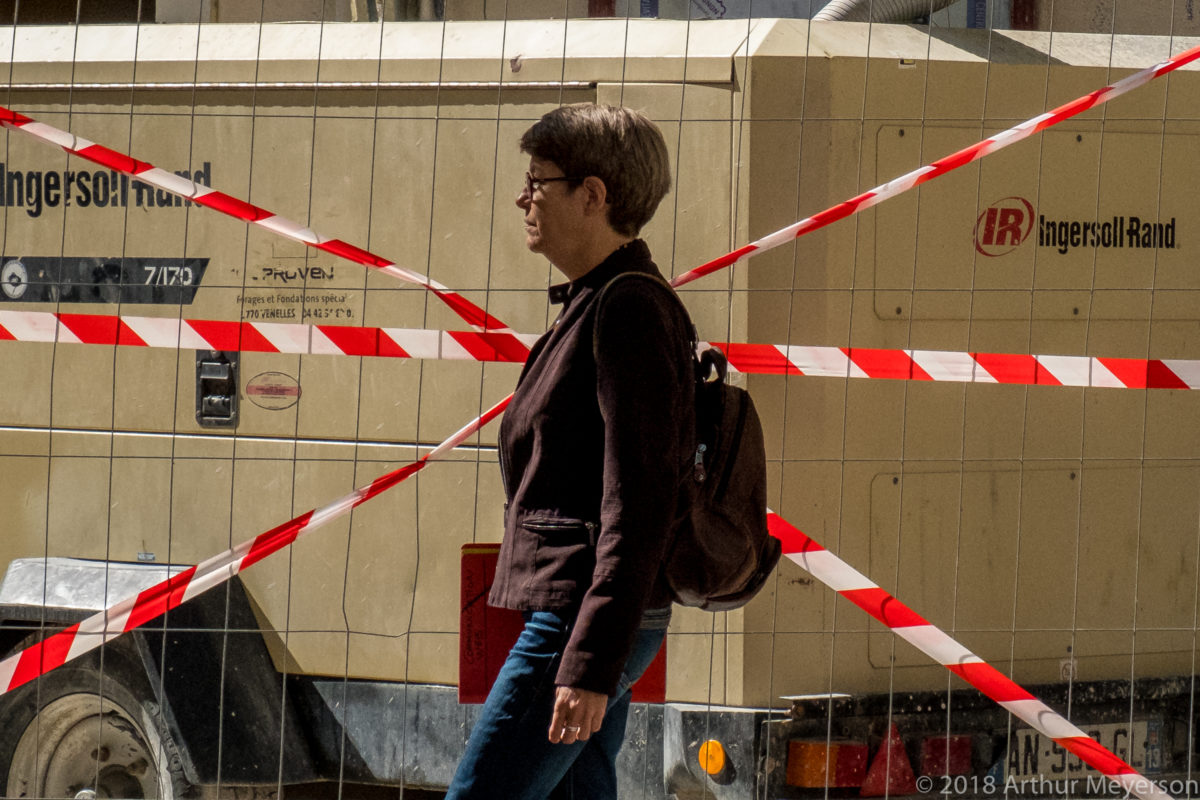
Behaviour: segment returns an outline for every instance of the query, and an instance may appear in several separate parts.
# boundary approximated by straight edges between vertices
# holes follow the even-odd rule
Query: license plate
[[[1053,779],[1082,777],[1091,770],[1086,765],[1051,739],[1032,729],[1023,728],[1012,731],[1006,766],[1006,779],[1018,779],[1042,777]],[[1078,726],[1086,733],[1142,774],[1159,773],[1162,769],[1162,726],[1160,720],[1142,720],[1129,723],[1113,723]]]

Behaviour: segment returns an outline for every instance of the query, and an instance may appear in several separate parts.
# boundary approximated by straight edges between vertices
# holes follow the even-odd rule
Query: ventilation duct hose
[[[916,18],[928,16],[953,4],[954,0],[830,0],[812,19],[816,21],[854,21],[886,23],[907,23]]]

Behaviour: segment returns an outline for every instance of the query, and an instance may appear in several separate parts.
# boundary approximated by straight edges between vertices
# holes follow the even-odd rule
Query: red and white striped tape
[[[506,325],[458,293],[427,277],[342,240],[324,236],[296,222],[232,196],[137,159],[0,106],[0,125],[18,130],[41,141],[175,195],[298,242],[380,271],[407,282],[419,285],[434,293],[468,324],[481,330],[508,332]]]
[[[671,282],[677,286],[733,264],[752,255],[772,249],[896,196],[927,181],[934,179],[1142,86],[1154,79],[1200,58],[1200,46],[1195,46],[1161,63],[1135,73],[1116,83],[1093,92],[897,178],[810,217],[803,219],[679,276]]]
[[[539,334],[311,325],[0,310],[0,340],[315,355],[333,355],[522,363]],[[726,352],[731,370],[740,373],[972,383],[1144,389],[1200,389],[1200,360],[1124,358],[758,344],[711,342]]]
[[[368,356],[427,359],[458,359],[523,363],[539,334],[519,334],[508,331],[453,331],[252,322],[53,312],[0,310],[0,340],[52,343],[76,343],[96,345],[296,354]]]
[[[1134,795],[1145,800],[1170,798],[1169,794],[1052,709],[842,560],[773,512],[768,512],[769,531],[782,542],[784,555],[823,583],[885,625],[896,634],[960,677],[1007,710]]]
[[[204,592],[221,584],[261,560],[291,544],[302,536],[341,516],[418,472],[431,462],[443,457],[500,414],[512,396],[501,401],[418,460],[379,477],[370,484],[324,506],[301,515],[165,580],[133,597],[126,598],[41,642],[0,661],[0,695],[7,693],[90,651],[103,644],[156,618]]]
[[[1143,389],[1200,389],[1200,361],[1179,359],[1141,359],[1077,356],[1006,354],[973,352],[721,343],[732,368],[747,373],[974,383]]]

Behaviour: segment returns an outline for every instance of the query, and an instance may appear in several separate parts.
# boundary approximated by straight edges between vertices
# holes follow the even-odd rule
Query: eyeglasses
[[[536,178],[526,171],[525,176],[525,190],[531,197],[536,190],[543,190],[547,183],[563,181],[579,181],[583,180],[582,178],[566,176],[561,177],[541,178]]]

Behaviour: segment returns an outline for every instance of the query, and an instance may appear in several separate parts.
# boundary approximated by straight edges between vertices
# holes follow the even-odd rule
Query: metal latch
[[[236,427],[238,412],[238,352],[197,351],[196,364],[196,419],[202,427]]]

